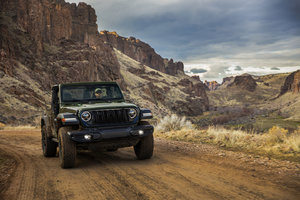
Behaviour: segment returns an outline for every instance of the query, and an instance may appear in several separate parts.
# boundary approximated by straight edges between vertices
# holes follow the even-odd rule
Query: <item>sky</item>
[[[83,0],[96,10],[98,26],[99,30],[115,31],[120,35],[126,37],[132,36],[145,42],[154,48],[157,53],[166,58],[172,58],[176,61],[183,61],[186,73],[200,75],[201,80],[216,80],[221,83],[223,77],[248,73],[256,75],[289,72],[300,69],[300,0]],[[77,3],[83,1],[66,0]]]

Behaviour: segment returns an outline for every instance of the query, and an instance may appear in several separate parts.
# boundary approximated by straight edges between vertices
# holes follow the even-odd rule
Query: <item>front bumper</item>
[[[154,128],[152,125],[140,125],[140,126],[121,128],[101,129],[103,128],[92,128],[80,130],[69,131],[68,134],[73,141],[79,143],[83,143],[100,142],[108,140],[126,138],[130,139],[131,138],[140,138],[153,134]]]

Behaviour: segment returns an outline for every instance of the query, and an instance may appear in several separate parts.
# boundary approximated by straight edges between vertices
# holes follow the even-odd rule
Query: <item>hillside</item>
[[[7,124],[38,124],[41,113],[50,103],[50,89],[52,85],[60,83],[87,81],[117,81],[123,90],[127,99],[153,109],[157,117],[167,113],[177,113],[183,115],[197,116],[208,109],[208,99],[202,82],[198,79],[192,78],[181,72],[184,65],[180,62],[174,63],[172,59],[164,59],[160,56],[146,43],[139,41],[143,45],[139,47],[139,51],[144,52],[151,50],[151,58],[158,58],[159,62],[154,59],[144,62],[138,58],[130,58],[122,52],[115,49],[112,42],[103,40],[97,26],[95,10],[90,6],[84,3],[74,4],[67,3],[63,0],[48,0],[44,1],[34,0],[25,0],[13,1],[3,0],[0,7],[0,93],[0,122]],[[133,41],[127,40],[122,44],[130,46]],[[161,63],[169,62],[165,65]]]
[[[167,115],[176,112],[181,115],[196,116],[200,114],[204,111],[208,110],[208,100],[206,96],[205,90],[203,85],[199,78],[191,78],[183,74],[176,76],[169,75],[153,69],[138,62],[132,59],[115,49],[116,54],[120,65],[120,69],[124,82],[127,86],[127,89],[125,93],[127,98],[132,100],[136,103],[143,107],[150,107],[155,113],[159,113],[159,115]]]
[[[207,93],[209,98],[211,105],[219,106],[242,105],[261,104],[267,101],[270,101],[278,96],[281,90],[281,86],[284,84],[285,80],[289,73],[282,74],[275,74],[260,76],[253,76],[253,80],[256,82],[251,84],[256,84],[255,88],[250,91],[246,89],[247,87],[252,88],[246,85],[246,81],[241,83],[237,82],[233,82],[235,77],[226,77],[221,85],[217,90],[210,91]],[[239,77],[244,77],[242,76],[236,76]]]
[[[298,90],[299,80],[299,70],[298,72],[257,76],[251,76],[247,74],[240,76],[224,78],[223,82],[216,90],[212,90],[207,92],[210,104],[210,112],[206,112],[204,116],[199,117],[194,121],[200,126],[204,126],[221,124],[229,128],[241,128],[250,131],[262,132],[267,130],[274,126],[280,126],[294,131],[300,124],[300,116],[298,111],[300,110],[300,98]]]

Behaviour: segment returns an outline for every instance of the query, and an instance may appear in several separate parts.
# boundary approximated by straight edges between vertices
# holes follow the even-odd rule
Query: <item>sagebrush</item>
[[[170,115],[172,116],[166,116],[157,124],[156,129],[157,131],[162,132],[174,131],[184,129],[193,129],[193,126],[191,122],[184,117],[180,117],[175,114]]]

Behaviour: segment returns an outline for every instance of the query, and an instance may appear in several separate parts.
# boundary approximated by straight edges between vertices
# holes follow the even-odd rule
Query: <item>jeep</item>
[[[119,148],[133,146],[137,159],[148,159],[152,157],[154,144],[153,137],[154,127],[145,120],[153,118],[151,110],[140,108],[134,104],[125,102],[124,97],[117,83],[113,82],[87,82],[85,83],[75,83],[59,84],[52,87],[52,93],[51,108],[44,113],[41,119],[41,132],[43,156],[50,157],[56,156],[58,146],[59,152],[60,164],[62,168],[70,168],[75,167],[77,150],[108,151],[115,151]]]

